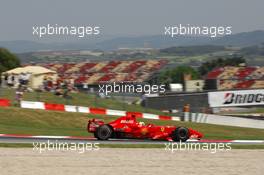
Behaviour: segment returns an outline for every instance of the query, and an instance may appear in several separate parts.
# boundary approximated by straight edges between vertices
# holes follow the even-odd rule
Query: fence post
[[[189,119],[190,113],[188,112],[184,112],[183,115],[184,113],[183,117],[183,121],[189,121]]]

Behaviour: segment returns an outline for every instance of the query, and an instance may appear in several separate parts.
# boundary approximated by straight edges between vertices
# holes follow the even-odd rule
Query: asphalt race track
[[[90,143],[111,144],[164,144],[169,142],[167,141],[162,141],[148,140],[128,139],[111,139],[106,141],[98,140],[92,137],[80,137],[60,136],[38,136],[10,135],[0,134],[0,143],[31,143],[38,142],[55,141],[59,143],[80,143],[80,142],[84,143],[88,142]],[[187,143],[195,142],[202,143],[223,143],[242,144],[248,145],[252,144],[256,145],[257,144],[264,144],[264,140],[208,140],[202,139],[204,140],[188,140]]]
[[[53,174],[61,175],[84,174],[105,174],[109,175],[124,174],[124,172],[128,175],[140,174],[144,175],[161,174],[191,174],[195,175],[206,174],[212,174],[216,175],[229,174],[236,174],[259,175],[263,174],[262,165],[264,154],[264,150],[246,150],[234,149],[230,150],[226,149],[222,150],[214,145],[204,150],[189,149],[185,150],[186,146],[182,151],[178,146],[167,145],[174,142],[143,140],[133,140],[121,139],[123,140],[112,139],[108,141],[99,141],[92,137],[47,136],[38,136],[8,135],[0,134],[0,143],[32,143],[33,148],[0,148],[0,160],[1,174],[11,175],[16,174],[36,174],[40,175]],[[94,145],[99,143],[103,144],[167,144],[162,148],[128,148],[124,149],[106,148],[96,150]],[[198,141],[193,140],[187,142],[210,143],[219,143],[250,144],[264,144],[264,140],[202,140]],[[57,150],[57,146],[53,145],[49,148],[47,145],[48,140],[51,143],[60,143],[74,145],[71,143],[82,144],[75,146],[76,150],[68,150],[67,146]],[[88,150],[83,149],[88,142]]]

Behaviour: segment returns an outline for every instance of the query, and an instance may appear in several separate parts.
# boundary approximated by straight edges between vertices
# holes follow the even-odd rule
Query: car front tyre
[[[189,138],[189,132],[188,128],[183,127],[179,127],[175,129],[172,133],[172,137],[173,141],[175,141],[180,142],[178,141],[184,142],[188,140]]]

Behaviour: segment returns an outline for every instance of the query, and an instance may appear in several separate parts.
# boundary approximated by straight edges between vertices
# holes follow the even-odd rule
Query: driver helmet
[[[146,124],[143,122],[139,122],[140,127],[141,126],[144,126]]]

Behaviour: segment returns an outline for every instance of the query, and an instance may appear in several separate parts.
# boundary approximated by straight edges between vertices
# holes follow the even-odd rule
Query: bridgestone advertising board
[[[257,90],[247,90],[231,91],[211,92],[208,93],[208,98],[210,108],[211,107],[222,107],[241,106],[247,106],[264,105],[264,89],[259,89]]]

